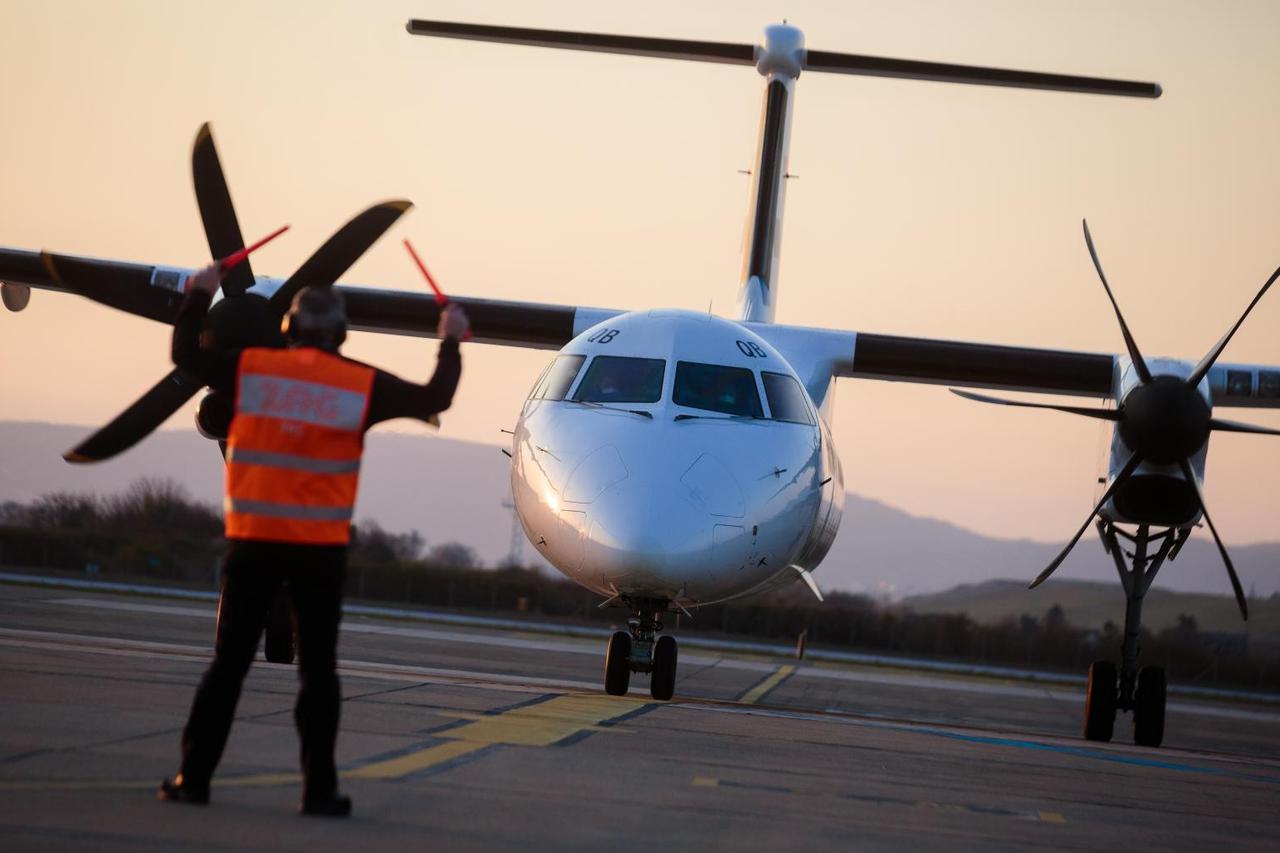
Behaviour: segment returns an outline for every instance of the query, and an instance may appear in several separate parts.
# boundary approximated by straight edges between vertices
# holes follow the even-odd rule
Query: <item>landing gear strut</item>
[[[1139,525],[1135,534],[1128,534],[1109,521],[1099,521],[1098,527],[1106,550],[1114,559],[1126,596],[1125,622],[1119,671],[1110,661],[1095,661],[1090,667],[1085,711],[1084,736],[1089,740],[1108,741],[1112,738],[1116,711],[1133,712],[1134,740],[1139,746],[1159,747],[1163,739],[1166,697],[1166,676],[1160,667],[1139,667],[1142,605],[1146,594],[1164,561],[1174,559],[1189,535],[1189,530],[1167,529],[1152,535],[1150,525]],[[1124,551],[1120,539],[1132,544],[1133,551]],[[1156,551],[1148,553],[1154,543]]]
[[[668,701],[673,695],[676,675],[678,651],[675,639],[669,636],[659,636],[663,627],[657,617],[667,609],[668,601],[652,599],[630,599],[625,602],[633,613],[628,619],[628,631],[616,631],[610,639],[605,658],[605,691],[611,695],[624,695],[628,692],[631,672],[651,673],[650,693],[655,700]]]

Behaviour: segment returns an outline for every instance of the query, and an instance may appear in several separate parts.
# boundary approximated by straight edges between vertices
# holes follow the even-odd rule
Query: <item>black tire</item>
[[[618,696],[627,695],[631,673],[631,637],[626,631],[617,631],[610,638],[606,653],[604,686],[607,694]]]
[[[294,631],[287,593],[282,586],[268,616],[265,632],[265,657],[268,662],[284,664],[293,664],[295,657],[295,640]]]
[[[670,700],[674,692],[677,665],[678,651],[677,644],[674,638],[670,636],[661,636],[656,641],[653,652],[653,665],[651,679],[651,695],[655,700],[664,701]]]
[[[1150,747],[1159,747],[1163,741],[1167,685],[1164,669],[1157,667],[1144,667],[1139,673],[1135,694],[1134,717],[1134,742],[1138,745]]]
[[[1084,737],[1089,740],[1107,742],[1113,738],[1117,698],[1117,674],[1115,665],[1107,661],[1095,661],[1090,665],[1086,700],[1084,730]]]

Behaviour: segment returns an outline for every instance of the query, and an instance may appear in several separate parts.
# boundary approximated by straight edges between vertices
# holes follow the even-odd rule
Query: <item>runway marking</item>
[[[767,694],[776,688],[796,671],[796,667],[792,665],[784,665],[779,667],[767,677],[744,693],[738,701],[743,704],[755,704]]]
[[[1041,742],[1027,739],[965,734],[928,727],[904,726],[902,728],[920,733],[964,742],[1052,752],[1067,755],[1129,765],[1230,778],[1235,778],[1280,785],[1280,777],[1234,771],[1229,769],[1194,765],[1095,748]]]
[[[366,779],[390,779],[401,778],[500,745],[538,747],[550,746],[584,732],[610,731],[603,723],[631,714],[652,703],[611,696],[566,694],[533,704],[526,704],[495,715],[482,715],[465,725],[437,732],[436,737],[447,739],[447,743],[437,744],[410,753],[359,767],[342,774],[345,778]]]
[[[971,734],[961,731],[950,731],[933,726],[907,722],[892,722],[838,712],[813,712],[761,707],[745,707],[740,704],[709,701],[679,701],[672,706],[707,712],[754,715],[855,726],[927,735],[971,743],[1052,752],[1077,757],[1131,765],[1267,783],[1280,785],[1280,776],[1267,775],[1144,757],[1123,752],[1020,738]],[[1212,760],[1231,763],[1241,763],[1236,756],[1214,756]]]
[[[435,737],[445,741],[401,755],[375,761],[339,772],[340,779],[385,780],[398,779],[447,764],[498,746],[548,747],[584,733],[610,731],[609,721],[632,716],[655,703],[634,699],[602,695],[564,694],[531,704],[522,704],[493,715],[485,715],[458,727],[437,732]],[[0,782],[0,790],[122,790],[151,788],[155,782],[92,780],[64,782]],[[218,777],[214,784],[219,787],[264,787],[301,783],[302,777],[297,773],[261,773],[241,776]]]
[[[339,774],[342,778],[383,780],[401,778],[487,748],[489,744],[460,741],[450,741],[395,758],[370,764]]]

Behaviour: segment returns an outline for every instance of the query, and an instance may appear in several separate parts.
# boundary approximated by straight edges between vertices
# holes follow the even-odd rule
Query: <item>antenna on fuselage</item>
[[[741,285],[741,319],[768,323],[774,321],[781,224],[794,82],[804,71],[1157,99],[1163,91],[1157,83],[1016,70],[809,50],[805,48],[803,32],[785,22],[766,28],[764,45],[644,37],[473,24],[413,19],[405,25],[410,34],[651,57],[755,66],[767,81],[749,212]]]

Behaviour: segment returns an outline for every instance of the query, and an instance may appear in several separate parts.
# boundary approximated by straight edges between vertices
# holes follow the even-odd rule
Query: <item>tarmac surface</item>
[[[653,703],[642,675],[628,697],[608,697],[601,691],[603,644],[547,635],[357,618],[345,619],[341,650],[344,708],[337,758],[356,813],[348,820],[298,817],[297,743],[291,720],[296,678],[291,667],[260,662],[251,670],[209,807],[161,803],[153,797],[159,780],[176,769],[179,732],[211,647],[214,607],[198,602],[0,585],[0,846],[7,850],[296,849],[940,849],[1276,849],[1280,818],[1280,705],[1170,700],[1165,748],[1146,749],[1127,744],[1128,717],[1118,719],[1114,744],[1087,744],[1079,736],[1084,697],[1074,688],[868,667],[800,664],[794,661],[682,650],[676,698]]]

